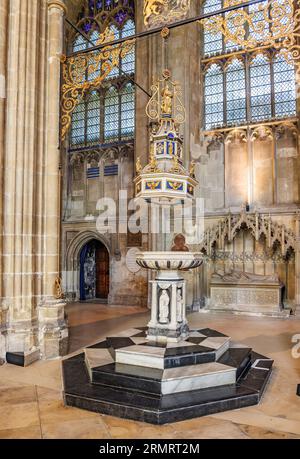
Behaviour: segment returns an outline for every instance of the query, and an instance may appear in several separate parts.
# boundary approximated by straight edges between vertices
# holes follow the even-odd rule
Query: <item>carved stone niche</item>
[[[211,300],[210,309],[215,310],[225,310],[233,312],[243,312],[257,314],[265,314],[277,316],[286,313],[283,309],[284,285],[277,275],[266,276],[243,272],[233,271],[228,274],[222,274],[214,273],[211,279]]]

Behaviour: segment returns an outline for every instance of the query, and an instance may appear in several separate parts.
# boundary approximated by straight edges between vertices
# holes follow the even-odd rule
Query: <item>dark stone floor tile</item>
[[[274,361],[270,359],[271,360],[259,360],[259,361],[256,366],[256,367],[261,368],[269,369],[272,368]]]
[[[109,347],[113,348],[115,350],[131,346],[136,344],[129,338],[127,337],[108,337],[107,340]]]
[[[215,330],[207,328],[207,329],[196,330],[199,332],[199,333],[205,335],[207,337],[227,337],[227,335],[221,333]]]
[[[88,347],[88,349],[96,349],[94,348],[101,349],[109,348],[109,344],[106,339],[105,341],[103,341]]]
[[[207,337],[190,337],[187,341],[195,344],[199,344],[203,341],[207,339]]]

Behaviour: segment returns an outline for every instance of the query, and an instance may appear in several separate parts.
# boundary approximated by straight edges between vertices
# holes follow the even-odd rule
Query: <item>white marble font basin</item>
[[[140,266],[144,268],[159,271],[172,271],[192,269],[196,268],[202,265],[203,261],[203,256],[201,253],[181,252],[140,252],[137,256],[136,262]]]

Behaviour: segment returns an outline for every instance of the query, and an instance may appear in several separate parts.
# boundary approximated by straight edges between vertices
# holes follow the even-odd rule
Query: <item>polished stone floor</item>
[[[300,319],[293,317],[286,319],[262,318],[253,317],[194,313],[188,318],[193,328],[214,328],[238,341],[275,360],[275,366],[270,382],[260,405],[193,420],[158,427],[96,414],[64,406],[62,400],[62,386],[59,360],[45,362],[40,361],[27,368],[23,368],[7,365],[0,367],[0,439],[16,438],[73,439],[134,439],[138,438],[149,439],[213,439],[222,438],[237,439],[300,438],[300,397],[296,396],[297,385],[300,381],[300,359],[292,358],[292,336],[300,333]],[[144,326],[148,319],[148,311],[132,307],[111,307],[94,304],[75,304],[68,307],[71,340],[69,352],[76,353],[84,346],[96,342],[114,332],[119,332],[134,326]]]

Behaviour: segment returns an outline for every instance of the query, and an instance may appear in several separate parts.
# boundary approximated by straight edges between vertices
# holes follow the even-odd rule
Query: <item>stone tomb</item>
[[[289,314],[289,312],[284,310],[283,300],[284,292],[284,284],[279,280],[278,275],[266,276],[243,272],[235,271],[224,275],[216,273],[212,275],[210,287],[211,289],[211,302],[209,306],[209,310],[221,310],[252,313],[257,314],[265,314],[276,315]]]
[[[258,404],[272,370],[273,361],[256,353],[246,346],[232,343],[229,337],[212,329],[191,330],[187,338],[179,342],[152,342],[147,339],[147,328],[137,327],[108,338],[104,341],[86,348],[83,353],[67,359],[63,361],[64,398],[66,405],[114,416],[156,424],[164,424]]]

